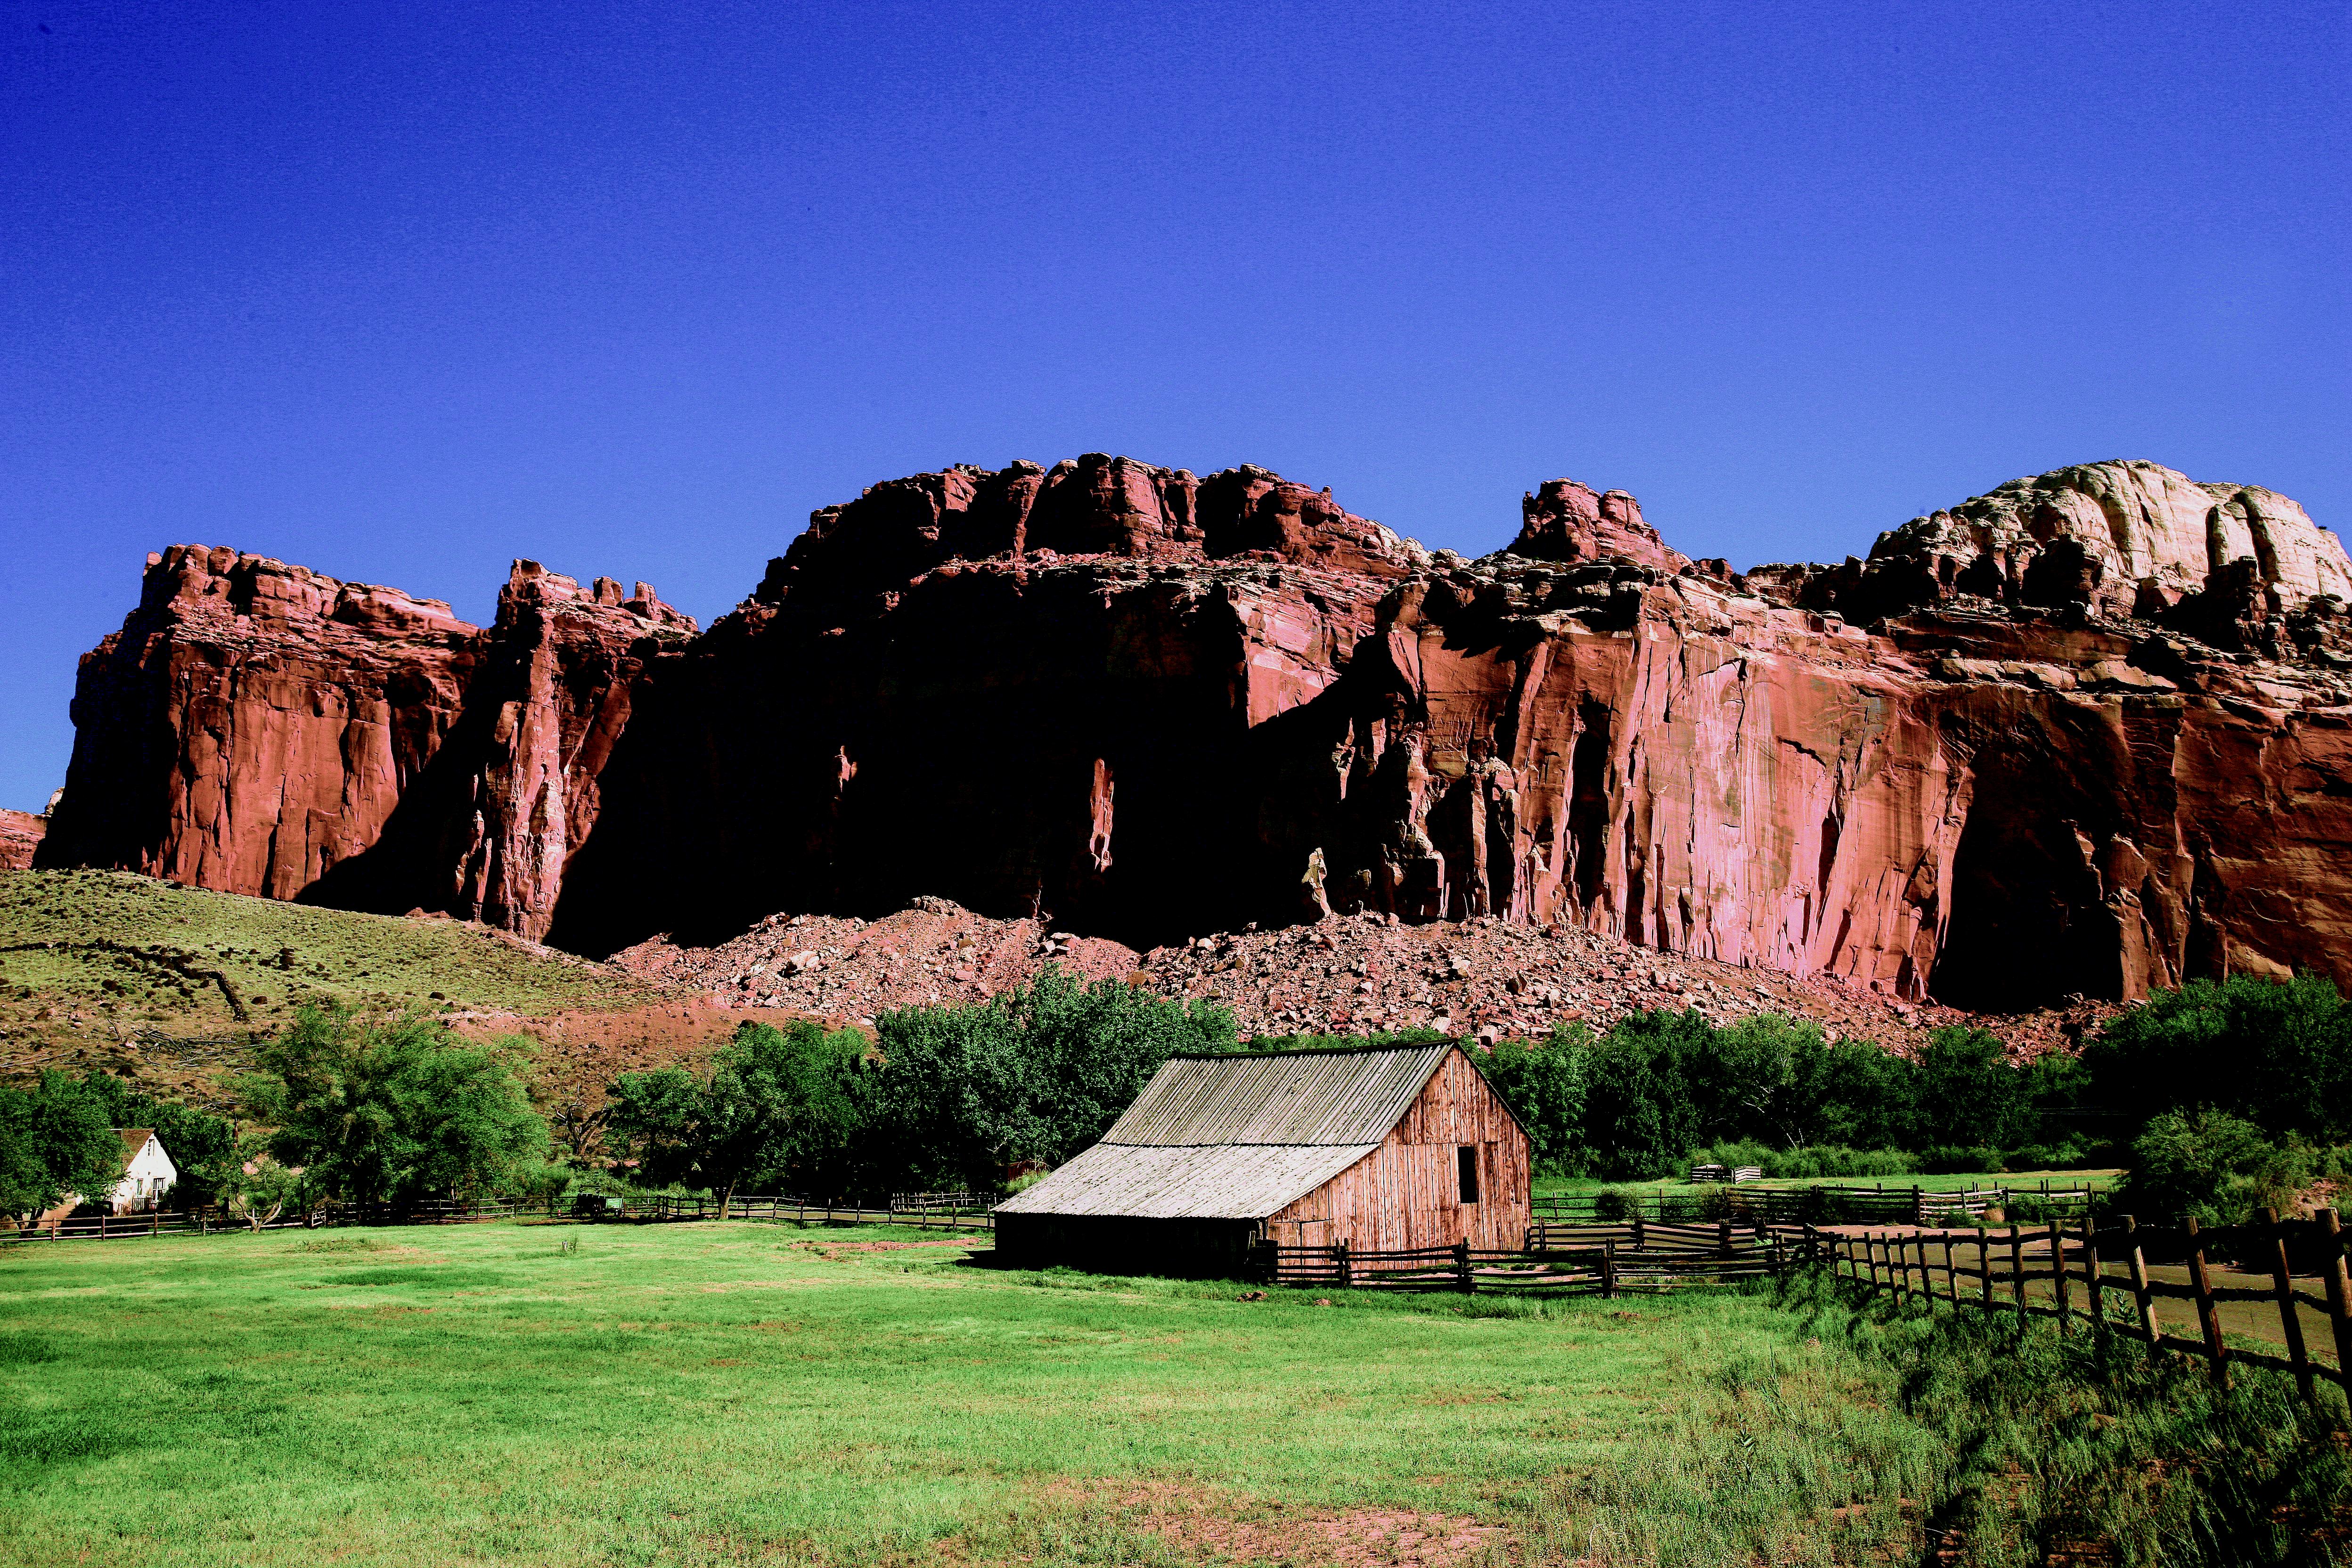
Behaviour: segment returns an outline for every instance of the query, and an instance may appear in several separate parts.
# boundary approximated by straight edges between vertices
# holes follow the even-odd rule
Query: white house
[[[128,1160],[124,1174],[112,1192],[110,1207],[117,1214],[148,1209],[177,1181],[177,1169],[152,1129],[118,1129]]]

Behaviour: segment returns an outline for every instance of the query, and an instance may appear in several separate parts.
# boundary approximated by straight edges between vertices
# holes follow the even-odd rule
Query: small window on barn
[[[1457,1149],[1457,1160],[1460,1202],[1466,1205],[1478,1203],[1479,1199],[1478,1171],[1478,1152],[1475,1146],[1465,1146]]]

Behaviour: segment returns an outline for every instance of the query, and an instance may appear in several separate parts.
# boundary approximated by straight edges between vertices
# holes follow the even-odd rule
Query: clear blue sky
[[[2286,491],[2339,530],[2352,524],[2351,7],[2242,5],[1088,5],[171,4],[0,1],[0,805],[36,809],[64,774],[74,660],[133,605],[143,552],[173,541],[228,544],[436,596],[486,619],[510,556],[654,584],[706,622],[743,596],[817,506],[918,469],[1108,450],[1202,472],[1245,460],[1277,468],[1429,542],[1478,552],[1511,536],[1520,492],[1555,475],[1631,489],[1681,549],[1753,561],[1840,556],[1913,513],[2062,463],[2129,455]]]

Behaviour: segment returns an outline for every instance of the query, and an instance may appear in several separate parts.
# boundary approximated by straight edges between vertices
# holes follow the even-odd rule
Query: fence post
[[[1947,1294],[1949,1302],[1956,1310],[1959,1303],[1959,1286],[1956,1264],[1953,1237],[1948,1229],[1942,1233],[1944,1268],[1947,1278]]]
[[[2128,1267],[2141,1328],[2146,1335],[2153,1353],[2162,1346],[2163,1337],[2155,1310],[2143,1248],[2137,1236],[2136,1216],[2126,1215],[2122,1217],[2122,1226],[2129,1245]]]
[[[1980,1303],[1983,1310],[1991,1310],[1994,1305],[1994,1279],[1990,1263],[1990,1236],[1989,1228],[1979,1225],[1976,1234]]]
[[[2300,1392],[2307,1401],[2316,1401],[2315,1387],[2292,1287],[2284,1229],[2274,1208],[2265,1207],[2259,1212],[2269,1237],[2273,1279],[2282,1320],[2283,1331]]]
[[[1352,1260],[1349,1242],[1343,1238],[1334,1247],[1336,1255],[1339,1287],[1345,1289],[1352,1289]]]
[[[1636,1252],[1643,1250],[1645,1246],[1644,1224],[1637,1204],[1632,1217],[1633,1245]]]
[[[1454,1249],[1455,1270],[1460,1288],[1465,1294],[1475,1291],[1475,1278],[1472,1272],[1469,1244],[1466,1239],[1454,1244]]]
[[[2102,1267],[2098,1251],[2095,1222],[2086,1211],[2082,1222],[2084,1255],[2086,1310],[2095,1330],[2105,1329]]]
[[[2315,1216],[2329,1242],[2323,1267],[2338,1369],[2347,1380],[2352,1380],[2352,1278],[2348,1279],[2341,1222],[2337,1209],[2331,1207],[2318,1211]],[[2352,1398],[2352,1381],[2342,1384]]]
[[[2023,1259],[2021,1227],[2013,1223],[2009,1226],[2009,1239],[2011,1260],[2012,1294],[2015,1305],[2021,1315],[2024,1315],[2027,1306],[2027,1290]]]
[[[1728,1219],[1718,1221],[1717,1250],[1719,1258],[1727,1258],[1732,1256],[1731,1224]]]
[[[2047,1224],[2047,1237],[2052,1254],[2054,1299],[2058,1323],[2063,1333],[2068,1326],[2069,1304],[2068,1277],[2065,1265],[2064,1237],[2059,1222],[2053,1217]]]
[[[2199,1221],[2192,1215],[2184,1220],[2189,1238],[2190,1275],[2212,1380],[2219,1385],[2227,1388],[2229,1378],[2225,1350],[2207,1266],[2204,1243]]]
[[[1915,1226],[1925,1224],[1925,1202],[1922,1187],[1916,1183],[1912,1190],[1912,1201],[1911,1220]]]

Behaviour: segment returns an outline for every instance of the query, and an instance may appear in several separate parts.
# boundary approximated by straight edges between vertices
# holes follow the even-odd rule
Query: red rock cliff
[[[38,846],[47,832],[47,819],[40,816],[0,808],[0,870],[26,869],[31,866]]]
[[[446,605],[216,547],[177,546],[150,558],[140,608],[84,660],[74,701],[77,747],[39,864],[106,864],[225,890],[400,910],[422,905],[538,934],[552,914],[563,861],[593,824],[596,772],[625,714],[635,651],[695,629],[641,584],[630,599],[607,579],[590,589],[519,561],[489,629],[459,621]]]
[[[925,893],[1141,940],[1365,906],[1425,918],[1559,920],[1664,948],[1994,1005],[2080,993],[2128,996],[2193,973],[2315,967],[2349,978],[2352,702],[2339,597],[2352,579],[2340,542],[2270,491],[2197,484],[2149,464],[2098,464],[2014,484],[1883,537],[1868,562],[1734,574],[1667,549],[1629,496],[1555,480],[1529,497],[1515,546],[1482,562],[1426,552],[1310,489],[1246,467],[1205,478],[1094,454],[1071,463],[916,476],[820,512],[740,610],[689,641],[647,595],[622,606],[520,572],[493,629],[478,632],[368,589],[412,624],[369,628],[317,610],[247,632],[208,587],[159,589],[84,669],[75,777],[47,851],[272,893],[462,910],[593,951],[666,930],[719,934],[781,908],[882,911]]]

